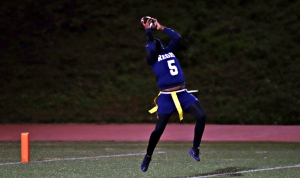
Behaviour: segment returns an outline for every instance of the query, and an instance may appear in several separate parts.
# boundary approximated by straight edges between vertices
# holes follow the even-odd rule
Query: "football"
[[[151,19],[150,28],[155,29],[156,28],[156,24],[154,23],[153,18],[149,16],[146,16],[141,18],[141,23],[145,23],[148,19]]]

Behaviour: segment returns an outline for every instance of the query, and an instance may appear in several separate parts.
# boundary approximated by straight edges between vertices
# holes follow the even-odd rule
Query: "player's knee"
[[[204,112],[199,113],[196,117],[196,120],[199,121],[205,122],[206,118],[206,113]]]

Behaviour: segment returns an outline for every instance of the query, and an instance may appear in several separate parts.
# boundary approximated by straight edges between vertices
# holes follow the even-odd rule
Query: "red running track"
[[[21,132],[29,132],[31,141],[148,141],[150,135],[155,125],[153,124],[107,124],[103,125],[89,124],[24,124],[20,125],[10,124],[0,125],[0,141],[19,141]],[[202,141],[215,142],[223,142],[227,141],[232,142],[248,142],[252,141],[265,142],[300,142],[300,126],[288,126],[242,125],[211,125],[207,124],[204,133]],[[161,141],[192,141],[194,126],[193,124],[168,124],[165,131],[161,137]]]

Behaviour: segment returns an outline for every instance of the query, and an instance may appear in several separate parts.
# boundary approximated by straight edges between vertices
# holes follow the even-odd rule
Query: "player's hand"
[[[164,28],[165,27],[161,25],[156,18],[153,18],[153,20],[156,25],[156,29],[159,30],[163,30]]]
[[[150,28],[151,19],[147,19],[146,21],[142,21],[142,24],[146,30],[147,29]]]

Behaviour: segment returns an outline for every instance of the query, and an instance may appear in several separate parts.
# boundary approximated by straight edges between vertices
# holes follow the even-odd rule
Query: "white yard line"
[[[285,166],[281,166],[272,168],[269,168],[256,169],[241,171],[226,173],[213,174],[204,176],[192,177],[188,177],[191,178],[202,178],[213,177],[227,175],[240,174],[254,172],[270,171],[273,170],[285,169],[294,168],[299,168],[300,166],[300,164],[296,164],[298,165]]]
[[[144,155],[146,153],[131,153],[127,154],[111,155],[98,156],[94,157],[87,157],[69,158],[57,158],[44,160],[36,161],[30,161],[30,163],[43,163],[47,162],[64,161],[80,160],[95,159],[108,158],[119,157],[136,156],[140,155]],[[244,174],[242,173],[258,172],[267,171],[284,169],[295,168],[300,168],[300,164],[296,164],[298,165],[285,166],[281,166],[270,168],[254,169],[250,170],[240,171],[225,173],[214,174],[202,176],[192,177],[187,177],[190,178],[204,178],[221,176],[225,175]],[[13,165],[23,164],[25,163],[19,162],[8,162],[6,163],[0,163],[0,166]],[[166,152],[156,152],[156,154],[163,154]]]
[[[145,153],[131,153],[127,154],[111,155],[100,156],[92,157],[86,157],[70,158],[57,158],[44,160],[36,161],[31,161],[28,163],[41,163],[48,162],[63,161],[80,160],[93,159],[108,158],[119,157],[136,156],[141,155],[145,155]],[[10,165],[23,164],[22,162],[9,162],[5,163],[0,163],[0,166]],[[166,152],[164,152],[156,152],[156,154],[162,154]]]

